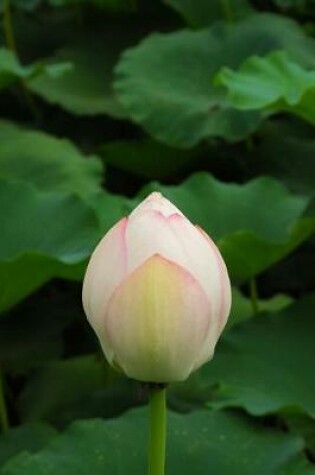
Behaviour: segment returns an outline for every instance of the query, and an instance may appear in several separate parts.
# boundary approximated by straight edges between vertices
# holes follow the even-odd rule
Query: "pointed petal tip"
[[[132,212],[130,216],[131,219],[146,212],[151,211],[158,211],[166,217],[167,217],[173,214],[178,214],[182,215],[181,211],[167,198],[160,192],[154,191],[147,196]]]
[[[163,198],[164,198],[161,192],[153,191],[155,192],[152,192],[147,196],[146,200],[157,200]]]

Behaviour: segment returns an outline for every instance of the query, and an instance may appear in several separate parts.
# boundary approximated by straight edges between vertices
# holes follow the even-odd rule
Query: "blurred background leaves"
[[[170,387],[168,399],[170,408],[168,473],[252,475],[315,475],[314,299],[315,263],[314,252],[315,118],[315,0],[150,0],[0,0],[0,311],[0,377],[8,418],[1,417],[0,475],[120,473],[142,473],[145,467],[146,409],[147,389],[109,369],[81,309],[81,283],[89,255],[102,235],[151,191],[160,190],[214,238],[226,260],[233,284],[232,314],[213,360],[184,383]]]

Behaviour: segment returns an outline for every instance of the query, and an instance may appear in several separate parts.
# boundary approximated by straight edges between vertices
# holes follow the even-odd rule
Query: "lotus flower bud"
[[[83,306],[88,319],[98,337],[109,363],[121,369],[130,377],[141,381],[165,383],[185,380],[189,375],[212,357],[216,343],[227,321],[231,303],[231,288],[225,264],[215,244],[202,229],[194,225],[169,201],[156,191],[146,198],[129,216],[122,219],[103,237],[91,257],[83,283]]]

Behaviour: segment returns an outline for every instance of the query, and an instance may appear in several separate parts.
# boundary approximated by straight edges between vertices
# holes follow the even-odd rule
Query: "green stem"
[[[149,462],[148,460],[149,466],[148,475],[164,475],[165,471],[165,458],[166,436],[166,388],[160,389],[152,388],[150,394],[149,406],[150,418],[149,448],[148,454]]]
[[[7,48],[14,53],[18,59],[18,55],[16,41],[13,25],[12,14],[10,0],[4,0],[3,11],[3,26],[5,41]],[[40,122],[40,114],[38,110],[35,102],[32,96],[29,92],[25,81],[22,77],[20,80],[21,89],[23,93],[26,104],[30,111],[36,122]]]
[[[257,288],[256,281],[254,277],[252,277],[249,282],[250,290],[250,296],[253,312],[255,314],[257,314],[259,311],[259,305]]]
[[[2,432],[2,433],[6,434],[7,433],[9,429],[9,425],[7,411],[5,400],[4,391],[3,379],[3,375],[1,373],[1,368],[0,371],[0,424]]]
[[[16,53],[16,44],[14,32],[13,27],[12,16],[11,11],[10,0],[4,0],[3,9],[3,25],[5,41],[7,48],[15,53]]]
[[[220,0],[222,10],[225,18],[228,23],[232,24],[234,20],[234,17],[232,8],[229,0]]]

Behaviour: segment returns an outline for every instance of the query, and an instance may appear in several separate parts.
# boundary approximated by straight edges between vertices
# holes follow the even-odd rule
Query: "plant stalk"
[[[5,42],[7,48],[19,59],[17,48],[16,40],[13,25],[12,14],[10,0],[4,0],[3,9],[3,26]],[[21,91],[22,90],[25,102],[31,114],[36,122],[40,122],[40,114],[38,110],[35,102],[32,96],[28,91],[26,82],[22,77],[20,80]]]
[[[231,5],[229,0],[220,0],[222,10],[225,18],[228,23],[232,24],[234,20],[234,17]]]
[[[16,44],[13,26],[11,8],[10,4],[10,0],[4,0],[3,7],[3,25],[5,41],[7,48],[13,52],[16,53]]]
[[[149,422],[150,426],[149,435],[148,464],[149,467],[148,472],[149,475],[165,475],[165,460],[166,438],[166,388],[154,387],[150,389],[149,410]]]
[[[4,392],[3,375],[0,367],[0,425],[2,433],[5,434],[8,432],[9,428],[9,424],[7,411]]]

